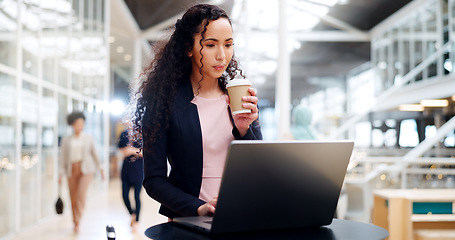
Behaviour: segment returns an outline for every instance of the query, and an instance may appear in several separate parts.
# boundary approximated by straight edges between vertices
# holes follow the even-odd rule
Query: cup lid
[[[250,81],[247,79],[234,79],[229,81],[228,82],[228,83],[226,87],[230,87],[242,85],[250,85],[250,86],[252,85]]]

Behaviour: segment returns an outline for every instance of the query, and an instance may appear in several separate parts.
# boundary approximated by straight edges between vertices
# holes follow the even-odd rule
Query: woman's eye
[[[234,45],[230,43],[225,45],[226,47],[230,47]]]
[[[207,47],[214,47],[216,45],[212,44],[207,44]]]

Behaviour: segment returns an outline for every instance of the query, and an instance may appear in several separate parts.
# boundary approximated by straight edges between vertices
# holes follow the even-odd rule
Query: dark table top
[[[334,219],[330,225],[316,228],[305,228],[268,231],[227,234],[206,234],[180,225],[173,222],[164,223],[150,227],[145,231],[145,235],[150,238],[156,240],[231,240],[253,240],[258,239],[265,240],[290,239],[339,240],[378,240],[386,238],[389,235],[387,230],[371,224],[346,220]]]

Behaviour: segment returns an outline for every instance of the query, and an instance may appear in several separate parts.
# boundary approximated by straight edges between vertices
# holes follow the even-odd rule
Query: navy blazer
[[[148,139],[143,139],[144,177],[143,185],[149,196],[162,204],[159,211],[163,215],[172,218],[180,216],[196,216],[198,207],[206,203],[198,198],[200,191],[202,180],[203,161],[202,136],[198,113],[197,106],[190,102],[194,97],[190,80],[189,79],[178,87],[173,105],[170,115],[168,128],[159,130],[158,136],[162,136],[153,143]],[[241,137],[235,126],[232,131],[233,135],[236,140],[246,139],[251,140],[261,140],[262,136],[258,120],[255,120],[251,125],[245,136]],[[168,169],[166,159],[172,167],[168,177]],[[165,126],[165,122],[160,122],[161,126]],[[230,120],[233,122],[232,115]]]

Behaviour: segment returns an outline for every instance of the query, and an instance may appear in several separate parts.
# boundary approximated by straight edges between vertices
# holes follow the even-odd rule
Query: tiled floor
[[[99,194],[99,196],[93,197],[87,202],[86,208],[80,224],[80,230],[78,234],[74,234],[72,230],[71,212],[69,208],[65,208],[64,214],[52,218],[36,226],[25,231],[13,239],[16,240],[27,240],[31,239],[36,240],[94,240],[107,239],[105,229],[106,225],[110,224],[114,226],[116,233],[116,240],[142,240],[149,239],[144,235],[144,231],[150,226],[161,223],[166,222],[167,218],[157,213],[159,204],[148,196],[143,189],[141,196],[141,200],[142,206],[140,220],[137,230],[133,232],[130,226],[130,217],[123,203],[121,196],[121,181],[118,179],[112,179],[109,185],[109,191]]]

